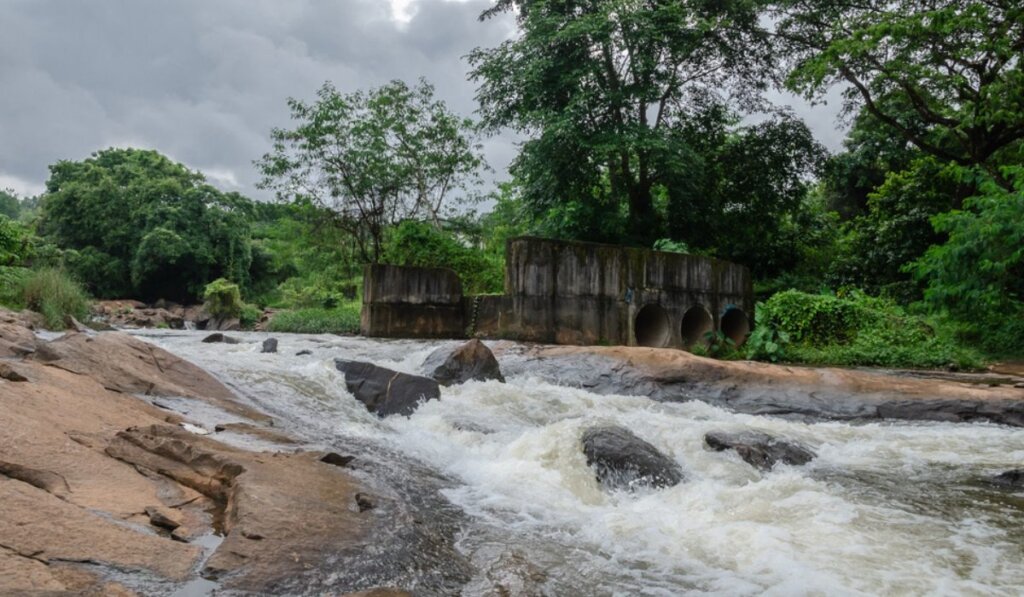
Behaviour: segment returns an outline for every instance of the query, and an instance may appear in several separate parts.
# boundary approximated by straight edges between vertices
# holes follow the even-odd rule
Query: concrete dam
[[[741,345],[749,332],[754,305],[750,272],[746,267],[712,258],[601,244],[521,237],[507,241],[504,295],[463,295],[460,278],[450,269],[371,265],[365,268],[361,330],[367,337],[450,338],[476,337],[559,344],[586,345],[604,344],[688,349],[705,340],[705,333],[717,330]]]

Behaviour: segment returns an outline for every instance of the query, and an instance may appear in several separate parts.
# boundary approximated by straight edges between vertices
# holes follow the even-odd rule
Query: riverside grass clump
[[[68,318],[73,317],[80,320],[86,319],[89,314],[90,298],[81,285],[65,271],[55,268],[45,268],[37,270],[22,268],[0,268],[0,303],[15,309],[29,309],[42,315],[47,328],[53,330],[62,330],[68,328]]]
[[[951,327],[934,320],[912,314],[890,300],[869,296],[856,290],[837,294],[812,294],[790,290],[773,295],[768,301],[758,305],[758,325],[786,341],[779,349],[784,361],[820,365],[865,366],[904,368],[979,369],[984,363],[984,358],[978,351],[959,345]],[[751,345],[748,357],[764,359],[768,355],[756,352],[756,343]]]
[[[361,304],[357,301],[342,304],[334,308],[306,308],[282,311],[275,314],[268,324],[267,331],[281,333],[331,334],[350,335],[358,334],[360,330],[360,324]]]

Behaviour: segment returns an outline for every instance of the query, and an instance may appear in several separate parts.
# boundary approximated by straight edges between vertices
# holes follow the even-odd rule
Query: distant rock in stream
[[[735,450],[743,460],[762,471],[770,471],[777,462],[793,465],[803,465],[810,461],[816,456],[814,452],[798,443],[774,437],[766,433],[755,431],[745,431],[733,433],[717,431],[713,431],[705,434],[705,443],[711,448],[717,451]]]
[[[588,429],[582,436],[582,446],[588,465],[594,469],[598,482],[609,489],[633,489],[639,486],[664,487],[673,486],[682,481],[684,477],[678,464],[649,443],[638,437],[629,430],[618,426],[608,426]]]
[[[1008,489],[1024,489],[1024,469],[1014,469],[994,476],[989,479],[990,483],[1001,488]]]
[[[478,339],[473,339],[455,348],[441,347],[430,354],[424,362],[423,369],[427,376],[446,386],[460,384],[473,380],[479,381],[496,380],[504,383],[504,379],[497,361],[490,349]]]
[[[383,418],[395,414],[408,416],[414,412],[422,401],[440,399],[440,391],[438,383],[432,379],[399,372],[364,362],[335,359],[335,367],[344,374],[347,389],[372,412]]]
[[[274,338],[268,338],[263,341],[261,351],[263,353],[277,353],[278,347],[278,340]]]
[[[213,343],[236,344],[242,343],[240,339],[229,336],[220,332],[216,332],[205,337],[202,341],[204,343]]]

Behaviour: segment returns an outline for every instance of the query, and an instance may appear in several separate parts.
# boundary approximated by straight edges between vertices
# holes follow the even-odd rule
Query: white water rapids
[[[334,369],[334,357],[362,360],[417,375],[424,358],[442,342],[385,341],[329,336],[279,335],[279,354],[259,354],[264,334],[239,334],[242,345],[201,344],[202,333],[149,331],[139,335],[209,370],[277,420],[280,428],[318,448],[365,443],[386,446],[451,480],[442,493],[465,514],[457,546],[478,569],[486,570],[507,553],[529,568],[541,592],[554,595],[675,595],[693,593],[728,595],[797,595],[930,594],[1017,595],[1024,592],[1024,495],[988,488],[977,479],[1024,465],[1024,430],[985,424],[909,423],[813,423],[735,414],[701,403],[658,403],[643,397],[601,396],[522,375],[510,376],[506,385],[492,381],[442,389],[442,399],[424,404],[410,417],[376,418],[346,391],[343,376]],[[601,423],[624,426],[678,461],[687,479],[676,487],[637,494],[608,494],[600,489],[579,447],[582,430]],[[711,452],[702,441],[707,431],[753,429],[803,442],[819,454],[810,464],[760,473],[731,452]],[[189,402],[189,416],[210,428],[224,416]],[[464,590],[467,595],[487,592],[487,580],[477,575]]]

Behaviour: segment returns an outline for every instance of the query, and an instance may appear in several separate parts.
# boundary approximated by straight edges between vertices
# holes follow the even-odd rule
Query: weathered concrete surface
[[[742,266],[709,258],[591,243],[568,242],[533,238],[515,238],[508,241],[506,272],[507,313],[498,318],[481,318],[476,333],[528,341],[563,344],[590,345],[599,344],[636,345],[644,341],[645,330],[638,329],[637,316],[646,305],[656,305],[665,310],[669,317],[663,334],[653,334],[662,346],[684,348],[683,318],[690,308],[701,305],[712,314],[717,327],[727,312],[739,309],[748,317],[754,312],[750,272]],[[499,328],[485,327],[496,323]]]
[[[614,347],[520,346],[507,344],[493,347],[502,361],[506,375],[529,373],[559,384],[583,387],[593,392],[607,394],[645,395],[660,401],[703,401],[738,412],[771,415],[801,416],[818,419],[851,420],[893,419],[962,422],[988,421],[1013,426],[1024,426],[1024,390],[1005,386],[992,387],[833,368],[806,368],[751,362],[729,362],[703,358],[678,350],[635,347]]]
[[[465,336],[465,326],[461,281],[454,271],[443,268],[425,268],[384,265],[367,265],[364,271],[364,292],[361,319],[361,331],[364,336],[379,337],[435,338],[456,338]]]

